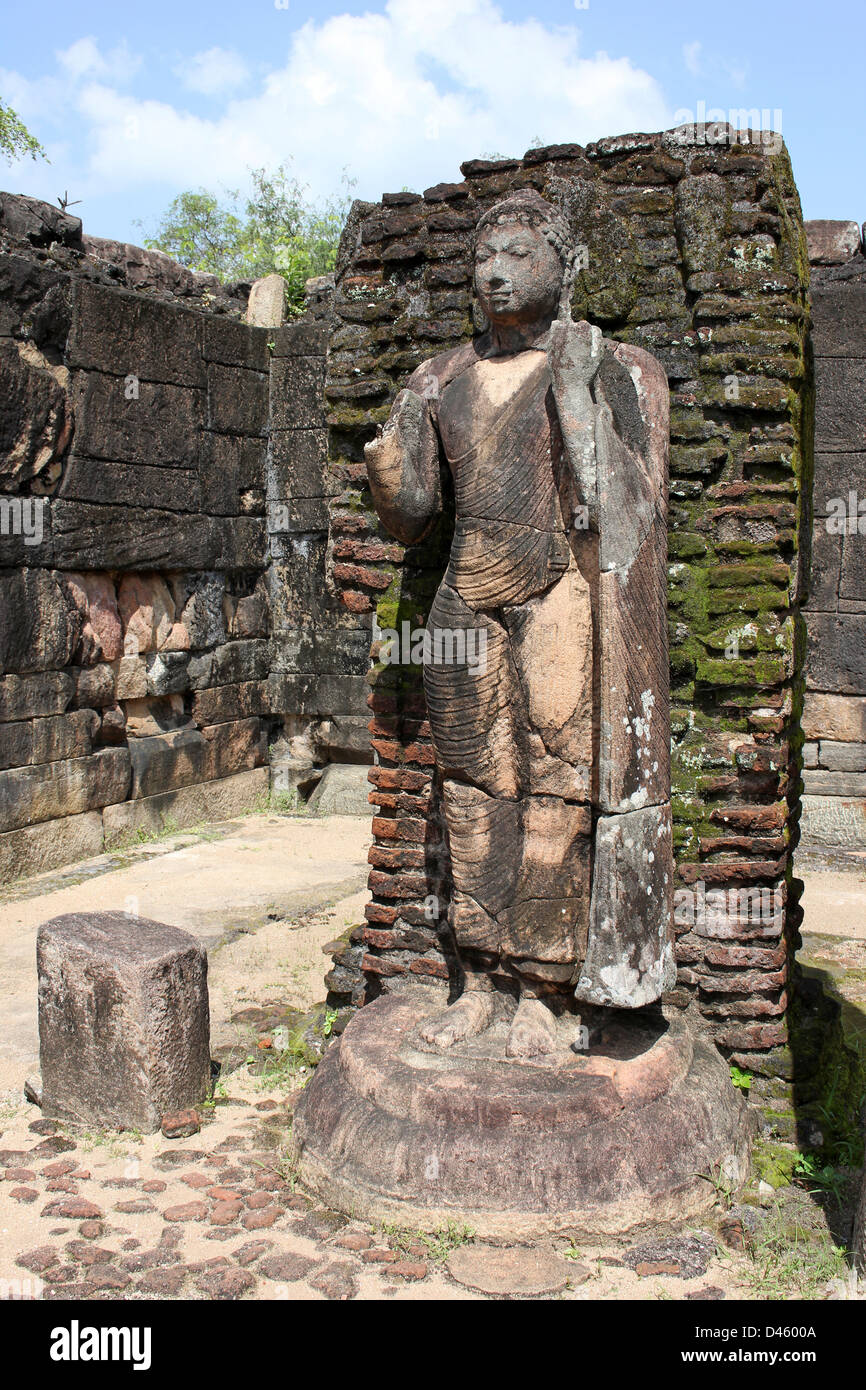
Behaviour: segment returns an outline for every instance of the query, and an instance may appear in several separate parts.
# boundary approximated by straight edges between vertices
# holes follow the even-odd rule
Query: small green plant
[[[842,1197],[847,1180],[847,1175],[832,1164],[825,1161],[817,1153],[799,1154],[794,1165],[793,1174],[795,1181],[813,1193],[822,1192],[831,1196],[838,1202]]]
[[[326,1009],[322,1024],[322,1033],[324,1037],[330,1037],[332,1032],[334,1023],[338,1017],[339,1011],[334,1009]]]
[[[467,1225],[449,1220],[446,1226],[440,1228],[435,1232],[410,1231],[388,1222],[382,1222],[380,1229],[393,1246],[406,1251],[411,1245],[424,1245],[428,1258],[435,1263],[444,1263],[452,1251],[474,1239],[475,1230]]]
[[[733,1064],[730,1067],[730,1077],[733,1085],[748,1094],[751,1088],[753,1080],[752,1074]]]

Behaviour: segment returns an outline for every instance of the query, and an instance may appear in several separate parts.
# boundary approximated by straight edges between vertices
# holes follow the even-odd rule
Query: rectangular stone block
[[[144,463],[117,463],[74,456],[67,461],[58,495],[68,499],[109,505],[146,507],[156,501],[162,509],[184,512],[197,512],[201,510],[201,490],[198,472],[193,469],[166,467],[151,467]]]
[[[266,448],[265,441],[236,435],[222,434],[205,431],[202,436],[200,479],[203,510],[209,514],[236,516],[241,510],[243,494],[251,490],[264,491]]]
[[[204,392],[187,387],[143,380],[137,386],[137,396],[128,397],[124,378],[92,373],[78,372],[74,381],[76,452],[86,457],[114,461],[189,468],[197,468],[200,431],[204,422]]]
[[[159,1129],[164,1115],[195,1106],[207,1097],[210,1085],[210,1041],[206,954],[195,938],[177,928],[124,913],[90,913],[57,917],[39,927],[37,942],[40,1051],[44,1115],[86,1124],[151,1132]]]
[[[807,664],[808,678],[811,685],[825,691],[843,694],[857,694],[866,692],[866,615],[850,614],[829,614],[806,612],[807,638]]]
[[[323,402],[325,359],[319,356],[295,356],[273,360],[271,368],[270,429],[313,429],[323,427],[325,423]]]
[[[816,518],[812,538],[812,550],[808,605],[811,611],[833,612],[837,611],[842,558],[842,536],[828,533],[821,518]]]
[[[832,452],[858,452],[863,450],[866,433],[866,359],[836,358],[818,358],[815,363],[816,412],[815,423],[816,450]]]
[[[131,740],[129,750],[132,767],[131,798],[136,799],[155,795],[196,782],[212,781],[253,767],[262,760],[261,722],[257,717],[215,725],[199,731],[188,727],[164,734]]]
[[[25,676],[10,675],[0,680],[0,722],[26,719],[34,717],[60,714],[68,708],[74,696],[74,681],[67,672],[42,672]]]
[[[166,303],[139,293],[97,285],[82,279],[76,283],[72,327],[67,350],[68,365],[112,374],[122,379],[131,374],[148,381],[202,387],[206,384],[201,345],[202,315],[174,303]]]
[[[183,828],[194,825],[231,819],[261,805],[268,792],[269,774],[267,767],[258,767],[217,780],[201,782],[149,797],[105,807],[102,816],[106,850],[127,842],[140,832],[159,833],[171,827]]]
[[[126,748],[102,749],[91,756],[9,770],[0,774],[0,830],[14,830],[27,825],[82,813],[126,798],[130,781],[130,758]]]
[[[268,495],[277,501],[292,498],[317,498],[325,496],[331,488],[326,489],[325,474],[327,459],[327,432],[321,429],[274,430],[271,436],[271,450]]]
[[[845,600],[866,606],[866,516],[862,519],[864,534],[846,535],[842,541],[842,556],[839,589],[840,600]]]
[[[813,317],[812,340],[816,357],[866,357],[866,284],[850,283],[814,284],[812,290],[812,309]]]
[[[844,847],[860,850],[866,845],[866,800],[862,799],[819,795],[806,795],[802,797],[801,842],[805,845],[819,845],[833,848]]]
[[[107,506],[58,498],[54,505],[56,565],[61,569],[125,569],[189,570],[214,568],[223,541],[214,521],[203,515],[183,515],[154,507]]]
[[[857,743],[851,742],[837,742],[822,739],[820,743],[819,762],[820,768],[832,771],[853,772],[866,772],[866,742]]]
[[[847,696],[819,693],[810,690],[806,693],[802,721],[803,731],[808,739],[828,738],[836,741],[851,742],[866,741],[866,696]]]
[[[803,769],[804,793],[811,796],[835,796],[858,799],[866,799],[866,772],[846,772]]]
[[[866,498],[866,452],[847,452],[843,454],[815,451],[815,475],[813,489],[813,507],[815,518],[825,518],[832,513],[838,515],[838,502],[840,498],[847,507],[849,491],[855,491],[858,500]]]
[[[0,882],[9,883],[17,879],[60,869],[66,866],[101,854],[103,849],[103,825],[100,813],[95,811],[48,821],[0,834]]]
[[[324,356],[328,343],[328,324],[299,322],[281,326],[280,328],[270,330],[268,336],[273,345],[271,356],[275,359],[300,356]]]
[[[268,344],[270,337],[268,330],[225,317],[206,316],[204,320],[203,355],[206,361],[235,367],[267,372],[269,365]]]
[[[234,432],[250,435],[264,435],[268,421],[268,376],[263,373],[248,371],[211,362],[208,366],[208,428],[212,430]]]

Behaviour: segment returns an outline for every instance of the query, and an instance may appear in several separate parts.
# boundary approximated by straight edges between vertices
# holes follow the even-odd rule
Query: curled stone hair
[[[476,243],[481,232],[488,227],[520,223],[540,232],[557,253],[562,261],[564,273],[560,306],[560,316],[569,309],[574,286],[576,249],[571,231],[561,212],[533,189],[522,189],[497,202],[479,218],[476,228]]]

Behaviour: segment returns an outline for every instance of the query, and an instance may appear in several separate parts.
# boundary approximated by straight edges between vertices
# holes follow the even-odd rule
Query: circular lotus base
[[[505,1057],[508,1020],[503,1018],[478,1037],[442,1054],[423,1046],[415,1036],[420,1022],[444,1004],[440,992],[424,988],[381,998],[360,1011],[320,1063],[296,1109],[292,1136],[302,1182],[328,1204],[358,1218],[392,1221],[409,1228],[436,1230],[452,1220],[470,1225],[481,1236],[517,1238],[564,1231],[585,1237],[617,1235],[643,1225],[681,1221],[707,1209],[716,1198],[710,1175],[720,1164],[745,1176],[755,1117],[729,1079],[727,1067],[710,1041],[693,1032],[681,1014],[665,1020],[620,1012],[588,1052],[575,1053],[566,1044],[552,1056],[525,1061]]]

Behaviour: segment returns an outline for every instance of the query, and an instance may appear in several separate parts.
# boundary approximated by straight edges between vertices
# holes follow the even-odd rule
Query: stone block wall
[[[817,222],[806,224],[812,268],[812,302],[816,392],[814,511],[810,595],[806,610],[808,644],[803,727],[806,739],[804,754],[803,841],[809,847],[866,849],[866,259],[857,222]]]
[[[238,295],[216,294],[188,273],[166,279],[160,263],[138,290],[128,288],[133,247],[119,264],[87,253],[79,221],[35,200],[0,198],[0,881],[57,867],[120,845],[131,836],[236,814],[268,796],[268,748],[310,726],[309,712],[350,717],[364,711],[363,696],[344,675],[350,628],[325,595],[324,431],[321,402],[325,341],[322,325],[257,328],[240,321]],[[307,754],[308,771],[343,753],[334,727]]]
[[[421,362],[472,334],[471,280],[473,228],[481,211],[516,187],[533,186],[563,209],[587,255],[572,307],[614,339],[636,343],[657,354],[668,372],[672,407],[669,547],[674,807],[677,861],[679,982],[673,1001],[699,1007],[724,1053],[753,1070],[786,1070],[789,965],[800,916],[792,864],[799,811],[803,651],[801,543],[811,482],[812,385],[807,348],[809,267],[797,193],[785,149],[770,153],[759,137],[699,130],[635,136],[529,151],[523,160],[469,161],[462,181],[355,206],[340,249],[326,392],[332,474],[340,488],[331,504],[332,572],[348,612],[376,614],[381,628],[420,627],[444,567],[450,528],[449,507],[434,535],[405,552],[377,523],[366,482],[362,445],[385,419],[398,387]],[[418,668],[377,666],[371,675],[374,828],[367,921],[336,956],[328,980],[333,1002],[357,1004],[408,979],[446,980],[452,963],[445,917],[450,877]]]

